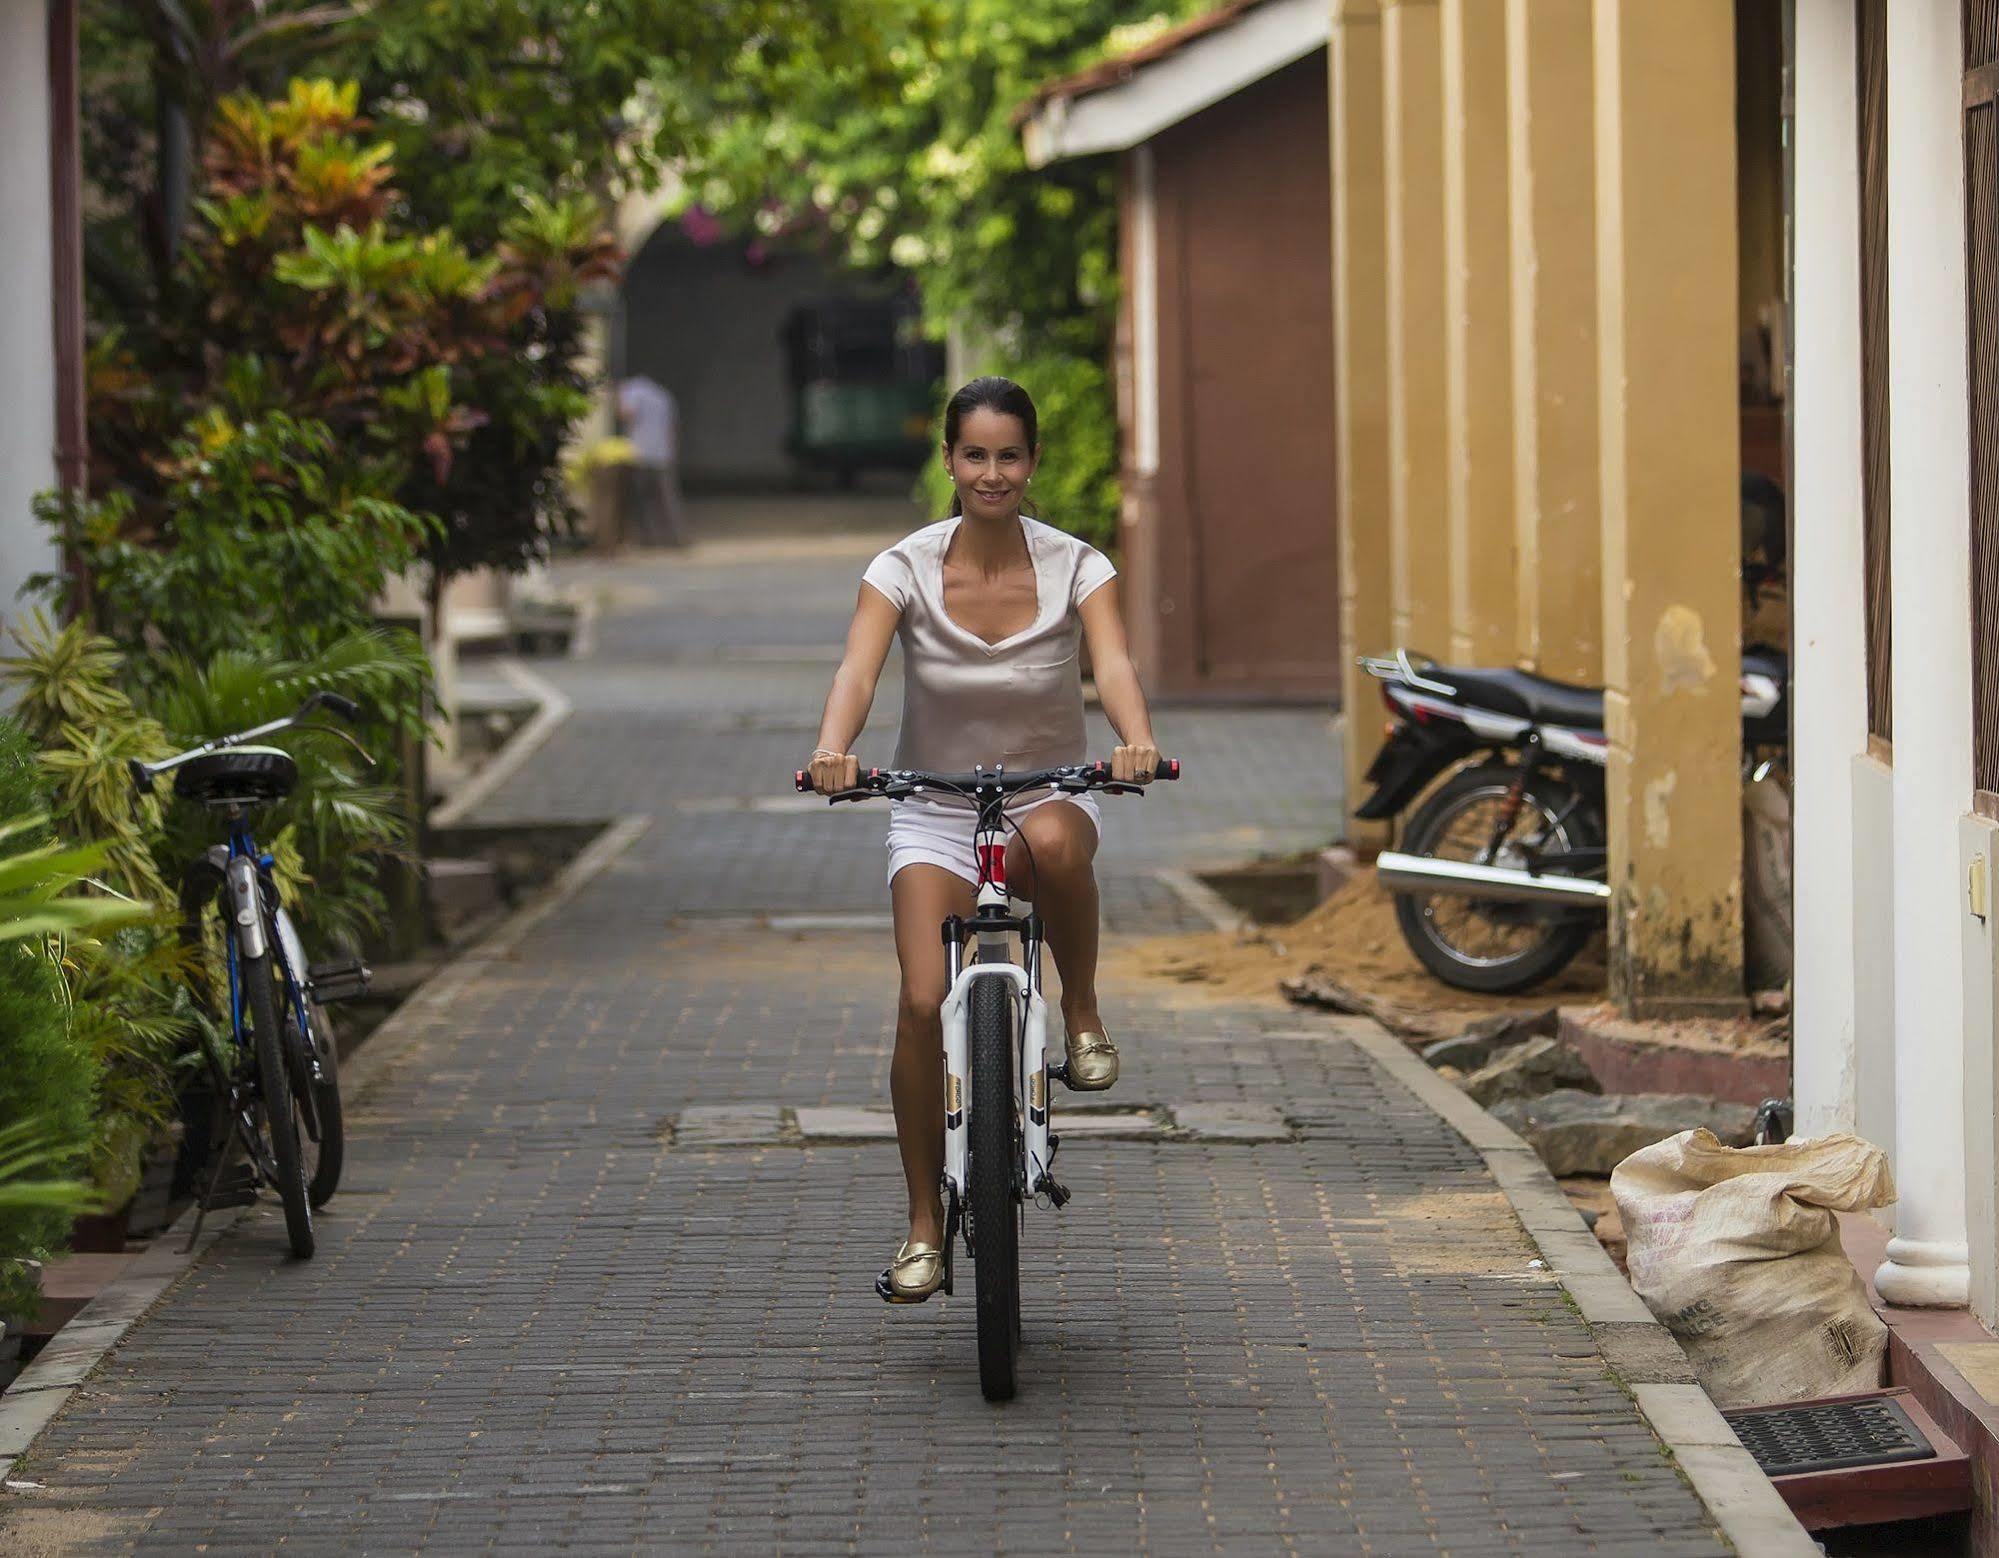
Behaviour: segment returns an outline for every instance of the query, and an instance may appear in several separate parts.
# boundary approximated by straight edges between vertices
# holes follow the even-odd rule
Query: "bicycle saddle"
[[[298,777],[297,763],[289,753],[273,747],[248,746],[226,748],[189,761],[175,772],[175,794],[181,798],[207,805],[236,803],[259,804],[281,800],[295,787]]]

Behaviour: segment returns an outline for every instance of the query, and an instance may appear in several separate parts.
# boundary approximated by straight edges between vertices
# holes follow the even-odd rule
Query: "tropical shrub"
[[[17,721],[0,718],[0,817],[11,819],[0,827],[0,1126],[34,1122],[34,1140],[16,1145],[33,1151],[33,1166],[67,1182],[92,1154],[99,1139],[98,1097],[103,1067],[71,1022],[72,1000],[62,975],[61,958],[66,941],[83,941],[133,917],[133,911],[118,902],[74,896],[73,883],[103,868],[103,849],[62,849],[46,823],[47,789],[33,744]],[[71,1197],[0,1197],[0,1314],[20,1314],[34,1302],[34,1288],[18,1262],[47,1255],[64,1238],[76,1205]]]
[[[617,256],[594,200],[520,195],[484,252],[475,253],[448,229],[408,227],[390,142],[373,136],[353,82],[296,80],[279,100],[238,93],[219,100],[205,144],[201,183],[172,278],[182,306],[139,313],[95,343],[90,368],[94,494],[103,500],[80,524],[92,610],[122,644],[144,611],[210,612],[229,586],[252,586],[252,622],[282,654],[311,653],[303,623],[332,636],[354,625],[385,577],[427,559],[438,579],[472,566],[526,567],[569,514],[556,469],[560,442],[586,402],[578,289],[616,274]],[[79,523],[51,505],[48,517],[73,534]],[[201,655],[227,646],[208,637]]]
[[[171,442],[165,462],[170,478],[155,519],[142,531],[135,526],[135,499],[122,489],[83,512],[71,546],[83,568],[79,577],[51,580],[73,608],[82,608],[84,580],[96,621],[113,641],[131,650],[167,643],[198,662],[220,653],[272,646],[307,654],[371,622],[371,607],[390,577],[415,564],[436,524],[358,483],[355,471],[341,471],[329,428],[272,411],[240,424],[215,406],[186,435]],[[46,499],[41,512],[54,524],[64,518],[55,499]]]
[[[0,945],[0,1121],[37,1121],[53,1168],[67,1177],[87,1152],[93,1135],[96,1070],[89,1055],[67,1030],[65,990],[56,965],[33,945],[17,941]],[[60,1207],[29,1206],[0,1210],[0,1314],[22,1314],[34,1301],[35,1289],[15,1262],[45,1257],[67,1234],[72,1214]]]

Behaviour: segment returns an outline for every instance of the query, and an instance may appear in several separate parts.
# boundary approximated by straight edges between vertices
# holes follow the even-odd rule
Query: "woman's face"
[[[944,449],[944,465],[955,486],[966,516],[993,518],[1018,512],[1037,461],[1038,451],[1028,445],[1025,428],[1017,416],[982,407],[967,414],[960,424],[958,443]]]

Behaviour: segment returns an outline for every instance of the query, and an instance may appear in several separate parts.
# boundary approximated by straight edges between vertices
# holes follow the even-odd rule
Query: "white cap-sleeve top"
[[[1020,520],[1035,572],[1037,612],[1031,625],[993,645],[958,624],[943,609],[943,557],[962,519],[956,516],[917,530],[874,558],[863,579],[901,611],[898,633],[904,651],[904,705],[894,767],[956,774],[1001,764],[1014,771],[1079,763],[1087,756],[1080,672],[1080,602],[1116,575],[1103,553],[1063,531],[1024,516]]]

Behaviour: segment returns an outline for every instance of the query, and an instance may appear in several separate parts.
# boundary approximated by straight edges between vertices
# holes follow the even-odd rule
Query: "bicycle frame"
[[[1116,780],[1110,763],[1067,765],[1009,776],[1000,768],[956,775],[870,769],[853,788],[828,794],[830,803],[884,797],[896,801],[934,789],[972,800],[978,806],[973,838],[978,872],[973,916],[950,916],[941,924],[947,959],[948,992],[941,1008],[946,1088],[943,1186],[947,1200],[945,1247],[949,1249],[962,1207],[969,1202],[970,999],[981,980],[1004,981],[1016,1012],[1013,1090],[1019,1103],[1021,1158],[1013,1174],[1021,1198],[1044,1193],[1059,1208],[1069,1194],[1051,1175],[1051,1161],[1057,1140],[1050,1131],[1050,1081],[1066,1079],[1066,1061],[1051,1069],[1046,1055],[1047,1013],[1040,977],[1044,924],[1032,908],[1023,918],[1008,914],[1006,802],[1033,791],[1143,793],[1143,784]],[[1014,934],[1021,936],[1023,954],[1017,963],[983,945]],[[1182,774],[1178,760],[1161,759],[1152,778],[1176,781]],[[794,771],[794,788],[807,793],[815,787],[809,772]],[[976,936],[982,943],[980,959],[967,965],[966,946]],[[877,1290],[887,1297],[885,1273]]]
[[[1022,1193],[1031,1196],[1051,1183],[1049,1168],[1049,1079],[1046,1055],[1046,1005],[1039,986],[1043,923],[1033,911],[1023,919],[1008,916],[1005,825],[1002,800],[982,804],[974,842],[980,873],[974,918],[967,920],[954,916],[943,922],[950,990],[941,1008],[946,1074],[944,1178],[961,1205],[967,1193],[969,1043],[968,1010],[972,988],[982,979],[1008,983],[1015,1004],[1016,1076],[1022,1108]],[[1022,936],[1023,956],[1019,963],[977,961],[966,967],[964,955],[971,936],[999,938],[1013,932]]]

